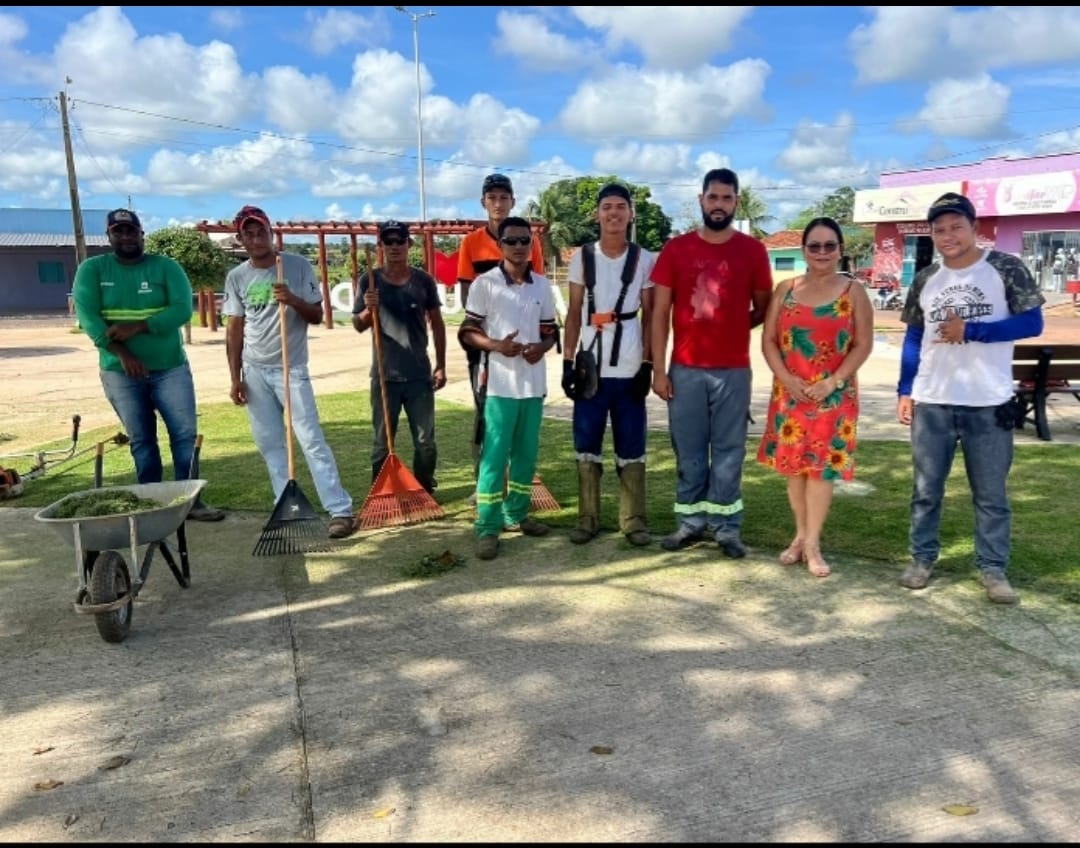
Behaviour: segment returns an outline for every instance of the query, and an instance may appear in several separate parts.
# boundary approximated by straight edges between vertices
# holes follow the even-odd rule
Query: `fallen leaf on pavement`
[[[378,819],[386,818],[395,813],[397,808],[391,807],[385,807],[375,811],[372,815],[373,818]]]
[[[72,813],[67,815],[64,821],[63,827],[66,829],[78,821],[80,817],[80,815],[76,813]]]
[[[46,747],[42,747],[34,749],[33,754],[34,756],[46,753],[54,750],[54,746],[50,746]]]
[[[974,806],[963,804],[947,804],[942,807],[943,811],[951,815],[958,816],[968,816],[978,813],[979,809]]]
[[[594,746],[589,749],[591,753],[598,755],[608,755],[612,754],[615,750],[611,747],[605,746]]]
[[[59,781],[52,779],[46,781],[35,783],[33,787],[35,791],[48,791],[63,785],[63,781]]]
[[[110,770],[119,768],[131,762],[130,758],[120,755],[116,755],[108,760],[99,767],[99,770]]]

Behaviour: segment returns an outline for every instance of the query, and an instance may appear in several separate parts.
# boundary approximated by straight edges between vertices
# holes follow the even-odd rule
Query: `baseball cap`
[[[117,226],[126,225],[131,226],[138,230],[142,230],[141,223],[137,215],[133,211],[123,208],[110,211],[107,216],[107,232]]]
[[[973,204],[966,196],[953,192],[947,192],[937,199],[929,208],[927,216],[928,223],[932,223],[940,215],[948,213],[955,213],[963,215],[971,221],[976,221],[976,211]]]
[[[256,220],[265,225],[268,230],[272,229],[270,220],[266,213],[261,209],[252,205],[245,205],[236,215],[234,221],[235,226],[238,233],[242,232],[245,223],[249,220]]]
[[[608,183],[599,190],[597,200],[598,205],[607,197],[613,196],[621,198],[632,204],[632,198],[629,191],[624,185],[617,183]]]
[[[482,189],[482,195],[492,190],[503,189],[513,194],[513,189],[511,180],[505,175],[498,173],[493,173],[484,178]]]
[[[397,220],[391,219],[378,223],[378,232],[380,240],[387,234],[397,233],[406,238],[409,238],[409,230],[407,225]]]

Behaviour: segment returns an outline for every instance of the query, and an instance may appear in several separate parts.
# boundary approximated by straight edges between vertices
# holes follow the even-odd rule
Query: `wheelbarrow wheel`
[[[92,605],[109,604],[124,598],[128,598],[127,602],[113,610],[95,614],[95,622],[100,635],[106,642],[119,643],[125,639],[130,629],[132,616],[131,581],[127,565],[122,555],[115,551],[106,551],[99,554],[93,563],[90,584],[90,598]]]

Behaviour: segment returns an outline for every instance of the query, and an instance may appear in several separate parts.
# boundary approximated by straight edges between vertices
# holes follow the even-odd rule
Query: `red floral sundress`
[[[859,406],[857,380],[853,374],[845,387],[832,393],[820,403],[796,401],[778,379],[774,378],[764,433],[757,454],[757,461],[785,476],[804,474],[827,480],[851,480],[854,476],[854,457]],[[850,349],[854,330],[854,314],[849,287],[832,302],[814,307],[799,304],[788,285],[778,318],[779,349],[787,370],[811,383],[830,377],[840,366]]]

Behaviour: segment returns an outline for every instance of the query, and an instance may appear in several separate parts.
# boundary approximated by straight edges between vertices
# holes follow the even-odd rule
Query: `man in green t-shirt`
[[[79,324],[97,347],[101,381],[106,395],[128,435],[138,483],[162,482],[163,474],[162,458],[157,437],[157,414],[167,426],[175,480],[189,479],[197,434],[196,403],[192,374],[183,346],[181,328],[190,320],[193,310],[192,286],[183,268],[171,257],[144,253],[144,234],[138,216],[126,208],[109,212],[105,226],[113,253],[88,258],[78,266],[73,285],[73,301]],[[199,496],[187,517],[194,520],[217,521],[225,517],[223,511],[206,505]]]

